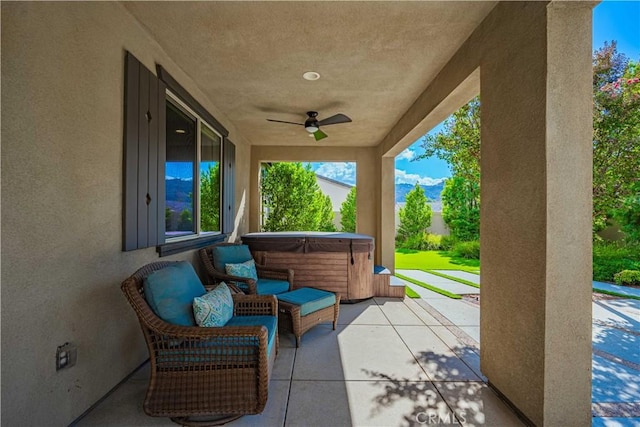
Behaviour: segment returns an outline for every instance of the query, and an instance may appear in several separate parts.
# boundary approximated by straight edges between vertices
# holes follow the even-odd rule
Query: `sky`
[[[617,40],[618,52],[623,53],[631,60],[640,61],[640,1],[617,1],[605,0],[595,7],[593,11],[593,50],[601,48],[605,41]],[[431,158],[418,161],[410,161],[422,151],[419,139],[396,157],[396,184],[400,183],[433,185],[451,176],[450,170],[447,163],[437,158]],[[337,163],[311,163],[312,169],[320,175],[350,184],[355,184],[355,163],[335,162]],[[436,133],[442,129],[442,123],[429,132]]]

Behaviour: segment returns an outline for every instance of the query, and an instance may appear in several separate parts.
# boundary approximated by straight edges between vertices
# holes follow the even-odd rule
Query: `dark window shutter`
[[[235,146],[231,141],[224,137],[223,150],[223,192],[222,196],[223,200],[222,205],[222,233],[230,233],[234,231],[235,209]]]
[[[165,99],[166,85],[138,61],[131,53],[127,52],[125,64],[126,81],[125,85],[124,178],[123,250],[127,251],[154,246],[164,242],[164,213],[165,137]]]

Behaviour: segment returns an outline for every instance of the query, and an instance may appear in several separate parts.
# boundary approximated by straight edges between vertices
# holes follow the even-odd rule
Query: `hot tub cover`
[[[266,251],[289,252],[305,253],[318,252],[344,252],[357,253],[372,252],[375,246],[374,237],[362,234],[335,232],[259,232],[257,233],[249,233],[241,236],[242,243],[247,244],[252,251]]]

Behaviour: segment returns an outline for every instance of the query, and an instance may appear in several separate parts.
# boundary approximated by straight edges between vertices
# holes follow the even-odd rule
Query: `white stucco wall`
[[[351,187],[346,184],[339,183],[316,174],[316,178],[318,185],[323,193],[328,196],[331,200],[334,214],[334,218],[333,222],[337,229],[341,230],[341,219],[340,210],[342,205],[346,199]]]

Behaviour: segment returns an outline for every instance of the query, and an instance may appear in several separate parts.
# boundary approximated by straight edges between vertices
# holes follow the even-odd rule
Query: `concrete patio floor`
[[[263,414],[244,417],[228,425],[283,426],[388,426],[434,424],[436,420],[468,426],[516,426],[523,425],[513,411],[487,386],[479,369],[479,316],[460,314],[461,323],[456,325],[442,314],[447,311],[446,301],[423,300],[374,298],[357,304],[342,304],[338,328],[334,332],[329,324],[319,325],[305,334],[300,348],[296,349],[293,337],[285,332],[280,335],[281,345],[270,385],[268,402]],[[168,419],[147,417],[142,409],[149,373],[146,364],[76,424],[80,426],[120,426],[175,425]],[[466,307],[473,313],[475,307],[464,302]]]
[[[281,345],[270,385],[268,405],[262,414],[244,417],[228,425],[283,426],[390,426],[428,424],[429,420],[454,418],[464,426],[514,426],[523,425],[512,410],[488,387],[479,367],[480,328],[480,306],[464,300],[454,300],[412,284],[406,284],[420,294],[420,300],[376,298],[356,304],[342,304],[337,332],[328,324],[320,325],[305,334],[300,348],[296,349],[293,337],[285,331],[279,335]],[[593,426],[622,427],[640,427],[640,300],[614,298],[593,301]],[[144,366],[79,422],[78,426],[119,426],[176,425],[167,419],[148,417],[143,413],[142,404],[148,381],[148,366]]]

